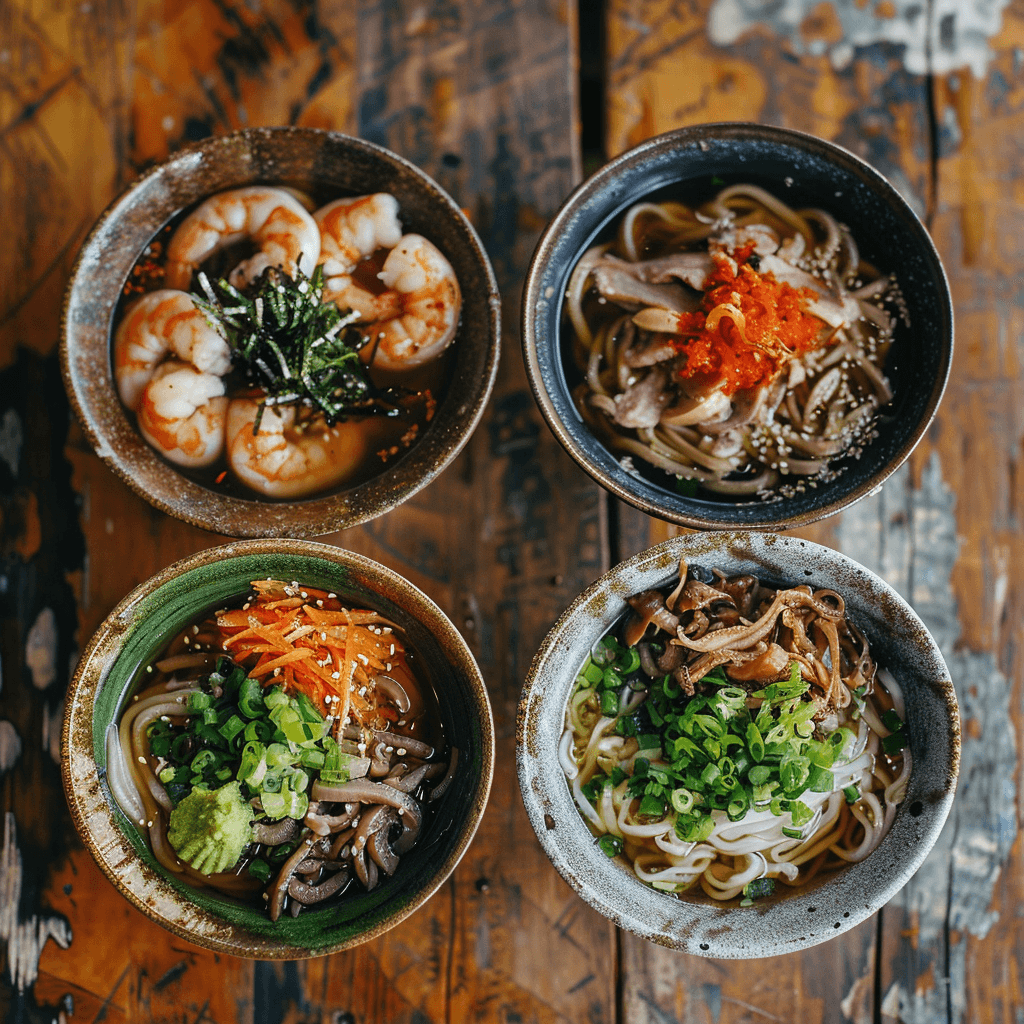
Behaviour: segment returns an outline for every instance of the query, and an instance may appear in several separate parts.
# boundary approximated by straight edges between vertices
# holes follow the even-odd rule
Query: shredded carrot
[[[386,672],[404,680],[409,674],[405,649],[396,633],[398,627],[372,610],[344,608],[337,597],[325,591],[272,580],[254,581],[255,598],[243,608],[224,611],[217,616],[225,650],[265,686],[280,685],[289,693],[304,693],[323,714],[343,723],[352,715],[363,725],[396,718],[389,707],[378,707],[371,684],[375,675]]]

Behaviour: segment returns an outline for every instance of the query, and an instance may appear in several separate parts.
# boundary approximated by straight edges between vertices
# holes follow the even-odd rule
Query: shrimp
[[[219,376],[226,374],[232,364],[229,344],[209,323],[190,295],[182,291],[165,289],[146,294],[131,304],[116,331],[114,342],[114,373],[120,395],[126,406],[137,411],[144,389],[151,380],[158,365],[171,353],[195,366],[198,371]]]
[[[377,296],[353,283],[351,275],[360,261],[382,248],[392,249],[402,238],[402,227],[398,217],[399,202],[387,192],[335,200],[313,213],[321,234],[321,250],[319,262],[323,264],[325,278],[324,301],[353,309],[365,320],[379,319]]]
[[[158,366],[142,393],[137,412],[139,430],[147,442],[172,462],[187,467],[198,468],[213,464],[223,453],[225,436],[225,418],[228,405],[223,380],[214,374],[202,372],[191,364],[172,359]]]
[[[421,365],[438,356],[456,335],[461,305],[461,293],[453,268],[444,255],[430,242],[418,234],[406,234],[390,252],[378,276],[387,290],[376,298],[382,307],[368,330],[370,342],[360,351],[364,361],[380,369],[397,370]]]
[[[359,423],[343,422],[329,428],[321,419],[298,424],[296,406],[265,407],[256,434],[254,430],[260,402],[253,398],[235,398],[228,405],[226,424],[227,463],[241,481],[261,494],[277,498],[296,498],[332,488],[345,481],[359,466],[367,448],[364,431]]]
[[[171,287],[188,288],[193,273],[203,261],[216,252],[237,242],[250,239],[258,245],[259,251],[252,257],[239,263],[228,277],[232,286],[241,287],[255,280],[268,267],[278,267],[293,276],[297,267],[308,275],[312,274],[320,254],[320,233],[316,223],[300,202],[282,189],[266,186],[250,186],[220,193],[210,197],[184,219],[173,235],[167,249],[165,280]]]

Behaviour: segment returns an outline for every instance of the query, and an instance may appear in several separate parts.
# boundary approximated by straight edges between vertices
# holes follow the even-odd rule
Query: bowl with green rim
[[[314,541],[256,540],[212,548],[175,563],[133,590],[105,619],[84,650],[69,691],[63,732],[62,769],[65,792],[76,829],[104,874],[125,897],[151,919],[191,942],[224,953],[255,959],[297,959],[329,954],[375,938],[416,911],[452,873],[474,836],[487,801],[493,772],[493,722],[486,688],[472,653],[449,619],[425,594],[392,570],[361,555]],[[334,591],[343,602],[376,611],[400,626],[434,690],[446,742],[460,751],[451,783],[428,815],[418,844],[402,857],[396,873],[369,892],[347,893],[336,901],[272,923],[260,909],[187,884],[157,863],[144,836],[115,802],[107,777],[106,734],[130,699],[140,674],[175,635],[201,614],[245,595],[252,581],[270,577]]]

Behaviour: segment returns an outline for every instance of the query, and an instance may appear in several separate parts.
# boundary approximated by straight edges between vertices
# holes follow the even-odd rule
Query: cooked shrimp
[[[211,255],[229,245],[250,239],[260,248],[254,256],[239,263],[229,276],[229,281],[238,288],[256,279],[268,267],[277,267],[294,276],[297,266],[307,275],[312,275],[320,253],[320,232],[313,218],[293,196],[279,188],[264,186],[250,186],[219,193],[209,198],[183,220],[168,244],[165,280],[171,287],[188,288],[194,271]]]
[[[453,339],[457,328],[461,304],[461,293],[453,268],[444,255],[430,242],[418,234],[406,234],[390,252],[378,276],[387,290],[376,298],[381,306],[380,312],[368,329],[370,340],[361,353],[365,361],[380,369],[395,370],[421,365],[436,357]]]
[[[120,395],[127,407],[137,410],[144,389],[152,378],[156,367],[171,353],[195,366],[201,372],[221,376],[228,372],[231,364],[230,348],[226,340],[212,327],[187,293],[170,288],[146,294],[131,304],[116,331],[114,343],[114,373]]]
[[[314,217],[320,229],[321,249],[319,262],[323,264],[325,280],[324,301],[353,309],[365,320],[377,320],[380,314],[376,296],[354,283],[351,276],[359,262],[381,248],[392,249],[402,238],[402,227],[398,217],[399,206],[395,197],[385,192],[367,195],[336,200],[315,211]]]
[[[147,441],[169,460],[179,465],[196,468],[213,464],[223,452],[225,435],[225,416],[228,404],[222,379],[214,374],[201,372],[194,365],[172,359],[158,366],[142,394],[137,413],[140,432]]]
[[[253,432],[259,406],[258,398],[235,398],[229,404],[226,423],[227,458],[230,467],[240,480],[259,493],[276,498],[296,498],[331,488],[341,483],[357,469],[365,453],[366,443],[364,431],[359,423],[345,422],[328,428],[322,420],[314,420],[305,425],[296,423],[296,406],[265,407],[257,434]]]

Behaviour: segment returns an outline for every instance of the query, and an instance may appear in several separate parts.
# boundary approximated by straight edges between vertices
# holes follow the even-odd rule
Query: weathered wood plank
[[[912,461],[913,481],[888,535],[907,533],[901,564],[893,568],[942,647],[959,695],[963,725],[963,751],[958,795],[938,847],[896,903],[903,918],[887,933],[881,982],[883,1014],[910,1022],[977,1020],[1008,1021],[1019,1015],[1021,922],[1014,909],[1020,901],[1022,870],[1019,818],[1022,682],[1020,627],[1024,581],[1019,462],[1024,426],[1020,405],[1022,340],[1019,282],[1024,264],[1021,205],[1022,181],[1016,143],[1024,124],[1024,104],[1017,71],[1024,30],[1024,6],[999,4],[985,20],[978,4],[947,11],[942,45],[935,51],[935,112],[938,129],[937,199],[932,231],[949,273],[956,311],[957,345],[950,385],[935,424]]]
[[[353,63],[346,47],[354,35],[354,12],[344,3],[247,5],[152,2],[133,7],[10,3],[0,11],[0,208],[11,241],[0,256],[0,353],[3,430],[3,638],[3,759],[7,817],[2,911],[7,958],[0,996],[7,1020],[47,1020],[72,1014],[65,993],[89,1019],[253,1019],[253,965],[214,955],[175,940],[124,902],[73,840],[57,770],[62,696],[76,649],[119,599],[158,568],[219,539],[156,513],[115,479],[72,428],[66,459],[62,452],[70,419],[56,361],[60,299],[77,247],[96,216],[138,169],[188,140],[249,123],[300,123],[352,129]],[[41,953],[44,983],[32,990]]]
[[[786,126],[828,138],[863,156],[889,177],[922,216],[931,205],[929,118],[924,68],[910,58],[924,47],[924,20],[916,26],[884,17],[880,7],[837,1],[831,4],[800,3],[755,8],[728,0],[709,0],[683,5],[653,0],[613,0],[608,11],[608,147],[612,155],[658,132],[685,125],[720,120],[749,120]],[[874,1016],[876,922],[874,918],[839,939],[799,954],[758,962],[755,969],[673,955],[624,936],[627,1017],[641,1021],[719,1019],[723,1021],[754,1019],[871,1021]],[[800,536],[832,545],[863,561],[864,548],[842,532],[843,517],[797,531]],[[651,542],[678,532],[665,524],[652,523]],[[912,40],[906,48],[894,44],[898,36]],[[876,514],[869,519],[879,531],[883,524]]]
[[[358,1019],[427,1020],[613,1020],[615,1003],[613,930],[562,883],[541,851],[525,817],[514,774],[515,709],[528,664],[548,627],[570,600],[607,565],[606,531],[599,492],[568,460],[541,421],[528,389],[518,347],[518,295],[536,236],[579,172],[572,129],[572,23],[563,5],[469,4],[427,12],[417,4],[368,2],[360,6],[360,135],[401,152],[435,176],[468,212],[494,262],[503,293],[504,349],[494,398],[475,437],[448,473],[393,514],[335,539],[380,558],[421,586],[448,612],[472,645],[490,689],[497,733],[496,772],[491,799],[476,840],[451,882],[414,918],[360,952],[330,958],[328,1006],[349,1008]],[[375,964],[370,972],[352,968],[355,959]],[[404,997],[401,1006],[385,1006],[396,990]]]

